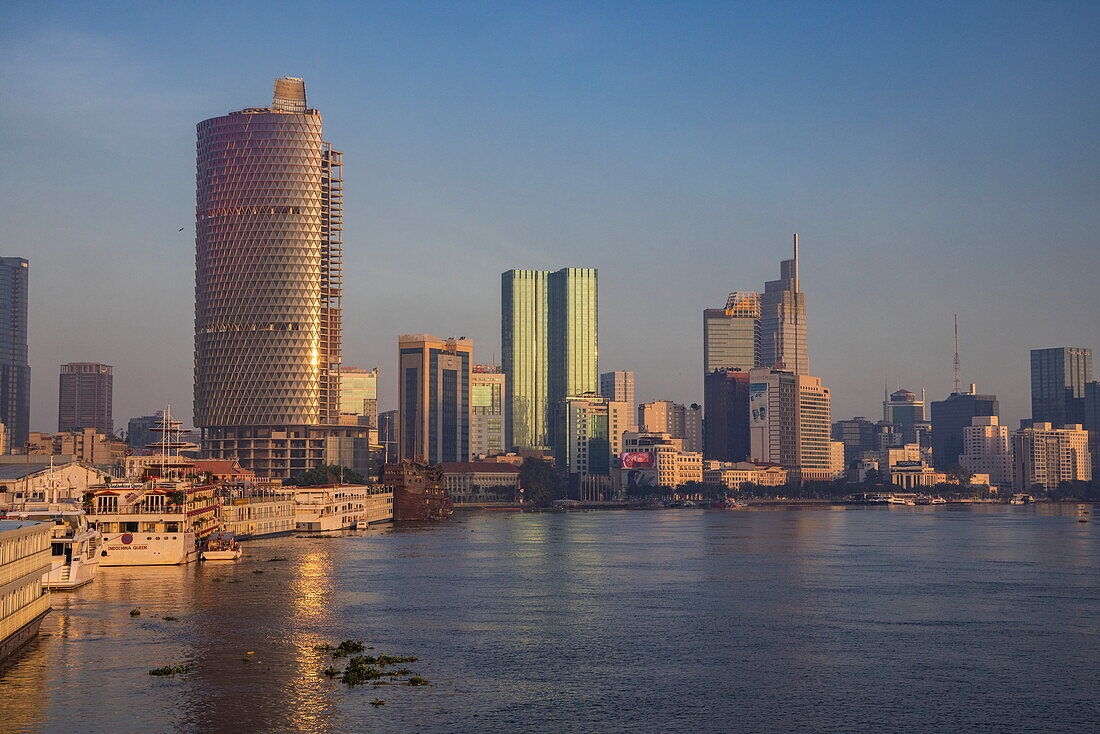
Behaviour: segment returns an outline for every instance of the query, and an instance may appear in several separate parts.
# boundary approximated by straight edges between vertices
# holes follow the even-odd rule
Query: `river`
[[[155,568],[102,568],[92,585],[57,595],[38,642],[0,677],[0,730],[7,732],[595,732],[678,731],[961,732],[1097,731],[1100,727],[1096,688],[1100,670],[1100,516],[1079,524],[1077,506],[951,506],[943,507],[839,507],[819,509],[608,511],[559,514],[467,513],[440,527],[377,530],[340,538],[281,537],[248,542],[242,561]],[[358,638],[378,652],[419,657],[412,668],[431,685],[346,686],[320,674],[332,660],[313,646]],[[155,667],[187,664],[191,672],[165,679],[147,675]]]

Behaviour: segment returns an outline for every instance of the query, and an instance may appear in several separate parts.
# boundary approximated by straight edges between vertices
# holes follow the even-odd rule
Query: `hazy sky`
[[[702,400],[701,309],[723,305],[727,291],[759,289],[789,253],[791,232],[801,234],[803,287],[808,293],[811,371],[833,388],[834,418],[879,414],[884,379],[940,397],[951,389],[951,314],[959,312],[963,380],[1000,395],[1003,415],[1014,421],[1029,412],[1028,349],[1052,346],[1100,346],[1100,209],[1100,5],[1093,3],[597,3],[268,3],[9,3],[0,26],[0,254],[31,260],[32,430],[56,429],[57,365],[69,361],[102,361],[115,365],[115,425],[171,402],[187,419],[191,413],[195,122],[244,107],[268,104],[276,75],[305,77],[311,106],[324,112],[326,137],[346,153],[345,364],[383,368],[383,407],[393,406],[397,334],[418,332],[472,337],[479,362],[499,356],[499,272],[511,268],[599,267],[601,370],[635,369],[639,399]]]

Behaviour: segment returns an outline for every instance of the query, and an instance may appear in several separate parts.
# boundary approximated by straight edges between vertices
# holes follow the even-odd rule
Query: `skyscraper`
[[[800,289],[798,262],[798,238],[797,233],[794,237],[794,253],[792,259],[780,261],[780,279],[765,283],[765,290],[761,297],[761,353],[760,366],[768,368],[775,367],[801,374],[809,374],[809,363],[807,345],[806,306],[805,295]]]
[[[443,462],[467,462],[470,457],[470,394],[473,342],[464,338],[443,340],[427,334],[399,336],[398,391],[398,448],[400,457],[436,464]]]
[[[1055,427],[1047,422],[1034,422],[1031,426],[1017,431],[1012,436],[1015,476],[1014,486],[1018,492],[1027,492],[1037,487],[1048,492],[1057,489],[1061,482],[1088,482],[1092,477],[1092,465],[1088,446],[1089,436],[1080,424],[1070,424],[1064,427]]]
[[[58,431],[62,432],[76,429],[93,428],[105,435],[113,434],[113,368],[107,364],[78,362],[61,365],[59,383]]]
[[[197,127],[195,362],[194,408],[196,425],[203,429],[204,450],[210,458],[235,458],[262,476],[287,477],[324,461],[326,428],[338,422],[341,329],[342,225],[342,155],[322,139],[322,115],[307,107],[304,81],[292,77],[277,79],[271,107],[253,107],[203,121]]]
[[[557,271],[510,270],[502,274],[502,361],[507,380],[506,418],[510,433],[509,448],[544,448],[553,444],[554,411],[564,397],[597,391],[598,305],[598,278],[596,269],[565,268]]]
[[[702,407],[697,404],[688,406],[665,400],[641,404],[637,409],[639,430],[643,432],[658,433],[668,433],[671,438],[682,439],[682,447],[684,451],[703,452],[703,431],[702,427],[703,413]]]
[[[1080,399],[1084,397],[1085,384],[1092,380],[1092,349],[1076,347],[1047,348],[1030,351],[1032,420],[1036,422],[1047,422],[1058,428],[1070,422],[1076,423],[1084,420],[1077,409]]]
[[[749,388],[749,372],[733,369],[716,369],[704,377],[705,432],[704,459],[729,462],[741,462],[748,459],[750,452],[748,392]]]
[[[777,464],[789,470],[793,481],[820,481],[833,479],[837,470],[833,458],[834,448],[830,439],[831,391],[822,385],[820,378],[767,368],[759,368],[750,372],[749,407],[750,454],[753,462]]]
[[[30,408],[30,369],[28,361],[27,325],[28,311],[28,260],[16,257],[0,257],[0,422],[7,428],[10,447],[19,449],[28,441]]]
[[[729,294],[725,308],[719,309],[705,309],[703,316],[704,368],[706,376],[719,369],[737,369],[746,372],[760,365],[762,342],[760,294],[753,292],[735,292]]]
[[[969,393],[953,393],[942,401],[932,401],[931,406],[932,438],[932,461],[935,468],[942,471],[949,469],[958,464],[960,455],[964,452],[964,429],[972,424],[972,418],[980,416],[999,416],[999,405],[996,395],[976,395],[976,387],[972,384]]]
[[[501,367],[493,365],[474,365],[471,377],[471,447],[470,452],[473,457],[481,457],[497,455],[505,452],[505,417],[504,410],[506,389],[506,378]]]
[[[339,413],[344,414],[354,414],[362,417],[363,424],[370,428],[378,428],[377,392],[378,368],[364,369],[355,367],[341,366],[340,370],[339,399]]]
[[[635,402],[635,374],[631,371],[614,371],[600,374],[600,393],[609,400],[628,403],[634,406]]]

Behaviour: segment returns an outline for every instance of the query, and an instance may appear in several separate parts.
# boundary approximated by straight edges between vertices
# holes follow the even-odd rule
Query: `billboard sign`
[[[655,469],[657,465],[655,452],[624,452],[620,457],[620,465],[622,469],[630,470]]]
[[[749,388],[749,401],[750,425],[763,425],[767,423],[767,397],[768,387],[767,383],[750,383]]]

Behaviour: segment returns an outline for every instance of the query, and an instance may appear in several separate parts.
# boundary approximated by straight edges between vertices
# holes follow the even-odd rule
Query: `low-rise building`
[[[80,502],[88,489],[100,483],[109,475],[83,462],[45,463],[37,456],[33,462],[26,461],[32,457],[15,455],[6,458],[19,461],[0,462],[0,509],[17,509],[29,502],[55,504],[69,502]]]
[[[691,452],[682,450],[684,439],[674,438],[664,432],[626,432],[623,436],[623,444],[618,471],[619,486],[626,488],[640,486],[667,487],[675,488],[690,482],[703,482],[703,456],[701,452]]]
[[[41,432],[31,432],[26,448],[28,454],[42,456],[57,456],[66,455],[77,461],[99,466],[109,466],[119,463],[129,452],[130,448],[127,443],[108,435],[99,432],[93,428],[84,428],[50,434]]]
[[[43,619],[50,610],[49,592],[42,582],[51,567],[51,543],[53,523],[36,522],[20,520],[0,520],[0,665],[35,638]]]
[[[913,489],[923,487],[929,487],[948,482],[948,474],[938,471],[920,461],[899,461],[891,466],[880,469],[886,481],[904,489]]]
[[[514,503],[520,500],[520,469],[511,463],[495,462],[445,462],[439,466],[442,468],[444,486],[454,503]]]
[[[760,465],[749,462],[732,462],[732,463],[708,461],[703,471],[703,482],[712,485],[722,485],[733,490],[740,490],[744,485],[769,486],[780,486],[786,484],[788,480],[788,474],[787,470],[776,465]]]

